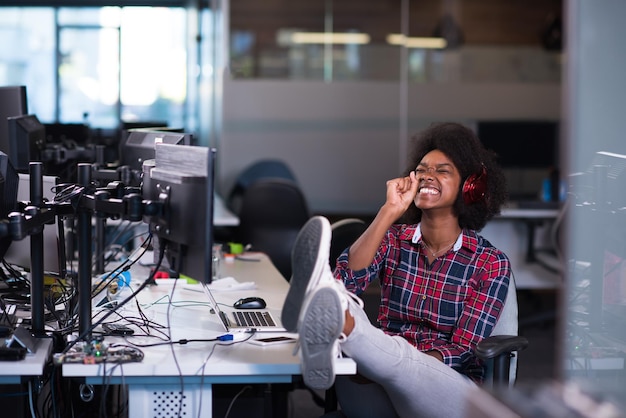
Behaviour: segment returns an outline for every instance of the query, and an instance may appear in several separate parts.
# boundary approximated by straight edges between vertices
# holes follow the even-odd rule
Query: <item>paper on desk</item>
[[[234,277],[227,276],[214,281],[208,285],[208,288],[213,291],[232,291],[245,290],[256,289],[256,285],[255,282],[238,282]]]

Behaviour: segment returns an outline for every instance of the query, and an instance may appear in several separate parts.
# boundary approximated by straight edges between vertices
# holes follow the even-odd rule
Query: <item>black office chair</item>
[[[239,215],[238,240],[245,245],[250,244],[253,250],[260,251],[266,253],[283,276],[289,281],[291,274],[291,253],[297,234],[310,217],[308,205],[304,194],[295,182],[286,179],[268,178],[255,181],[248,186],[242,197],[241,208]]]
[[[515,383],[517,368],[517,353],[527,348],[529,343],[526,337],[518,335],[519,322],[518,319],[518,308],[516,287],[514,275],[510,281],[506,300],[498,321],[490,336],[482,340],[476,347],[476,355],[482,360],[487,363],[487,378],[484,385],[488,387],[503,386],[511,386]]]
[[[263,159],[255,162],[245,168],[237,177],[236,181],[226,199],[226,204],[234,213],[239,214],[241,207],[243,196],[245,192],[251,184],[261,179],[276,178],[290,180],[297,184],[297,180],[294,174],[286,162],[276,159]]]
[[[368,226],[366,222],[358,218],[345,218],[337,221],[331,225],[332,235],[330,249],[330,263],[332,270],[335,267],[336,261],[340,254],[365,232]],[[359,295],[364,303],[364,308],[370,320],[373,324],[377,324],[378,309],[380,301],[380,285],[378,281],[374,281],[370,285],[363,294]]]
[[[331,224],[332,235],[330,249],[330,262],[331,268],[334,268],[336,261],[340,254],[356,240],[365,230],[367,228],[367,224],[363,220],[356,218],[346,218],[337,221]]]

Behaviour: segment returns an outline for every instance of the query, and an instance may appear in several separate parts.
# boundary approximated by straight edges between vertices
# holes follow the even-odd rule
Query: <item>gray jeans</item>
[[[347,376],[337,376],[336,383],[337,396],[343,412],[349,417],[420,417],[429,418],[440,417],[451,418],[464,416],[464,409],[468,392],[477,386],[470,379],[434,358],[419,351],[402,337],[391,337],[370,323],[365,312],[350,300],[350,311],[355,319],[355,328],[341,346],[343,353],[355,360],[359,374],[375,382],[368,384],[356,383]]]

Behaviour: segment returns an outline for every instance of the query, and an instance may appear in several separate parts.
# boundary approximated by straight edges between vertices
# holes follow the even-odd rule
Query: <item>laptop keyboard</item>
[[[265,311],[237,311],[233,313],[236,322],[238,326],[248,327],[271,326],[276,326],[270,313]]]

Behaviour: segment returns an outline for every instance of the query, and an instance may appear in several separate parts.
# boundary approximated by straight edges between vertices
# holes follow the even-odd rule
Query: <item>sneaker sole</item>
[[[324,264],[328,264],[329,255],[321,253],[322,248],[329,252],[331,231],[329,220],[323,217],[317,216],[308,220],[297,235],[292,252],[292,276],[281,314],[281,321],[288,332],[296,332],[298,327],[298,320],[307,290],[311,287],[310,284],[316,284],[319,280]],[[326,240],[329,244],[324,247]]]
[[[340,300],[336,290],[330,287],[322,287],[312,295],[305,309],[299,334],[302,357],[302,374],[305,385],[313,389],[329,389],[335,382],[334,361],[337,354],[334,349],[344,325],[344,313],[341,308]]]

